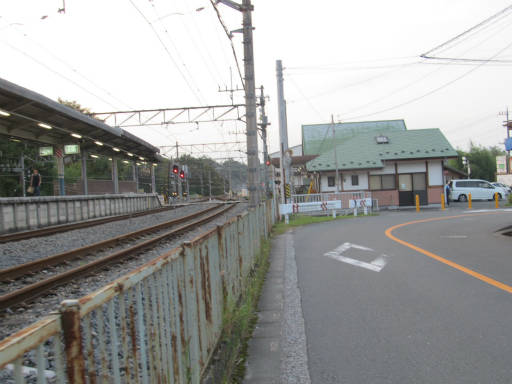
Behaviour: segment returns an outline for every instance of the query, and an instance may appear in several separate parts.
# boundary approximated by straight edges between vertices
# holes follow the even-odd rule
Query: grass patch
[[[212,366],[206,379],[202,383],[221,383],[225,384],[236,383],[242,383],[245,375],[245,364],[247,357],[248,344],[258,319],[257,312],[257,305],[269,266],[269,257],[271,245],[270,240],[262,240],[260,251],[253,269],[250,273],[243,285],[244,288],[237,304],[232,300],[228,301],[224,309],[222,334],[218,349]]]
[[[290,216],[289,224],[285,224],[284,221],[279,222],[274,225],[272,232],[277,235],[284,233],[291,228],[306,225],[344,219],[355,218],[355,216],[351,215],[341,215],[334,218],[331,216],[320,216],[298,215]],[[377,214],[373,213],[372,214],[368,214],[368,216],[374,216]],[[362,216],[356,216],[359,217],[364,217]]]

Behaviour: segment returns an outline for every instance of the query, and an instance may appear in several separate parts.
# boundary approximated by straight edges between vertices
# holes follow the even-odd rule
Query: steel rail
[[[185,205],[176,205],[172,206],[164,207],[154,209],[121,215],[112,216],[73,223],[53,226],[31,230],[1,235],[0,236],[0,243],[4,243],[32,238],[45,236],[57,233],[60,233],[72,230],[90,227],[116,221],[124,220],[128,219],[167,211],[183,207]],[[197,202],[202,202],[206,200],[194,201]]]
[[[22,288],[0,296],[0,311],[7,308],[35,298],[43,295],[50,290],[67,282],[77,277],[85,275],[97,269],[105,266],[121,258],[129,255],[151,246],[164,239],[170,236],[178,234],[210,220],[224,213],[235,206],[231,204],[219,211],[202,218],[181,226],[151,239],[142,242],[128,248],[123,249],[89,263],[26,286]]]
[[[123,241],[138,237],[173,226],[192,219],[201,215],[209,212],[221,206],[223,204],[217,204],[213,206],[192,214],[175,219],[121,235],[85,246],[29,262],[0,270],[0,281],[5,281],[12,280],[24,275],[42,270],[42,269],[62,263],[72,258],[76,258],[99,249],[103,249]]]

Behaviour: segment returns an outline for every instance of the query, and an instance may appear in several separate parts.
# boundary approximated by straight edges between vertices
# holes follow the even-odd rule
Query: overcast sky
[[[278,130],[275,61],[281,59],[285,68],[285,94],[288,104],[289,146],[301,143],[301,124],[329,123],[332,115],[336,121],[362,121],[404,119],[408,129],[440,128],[455,148],[468,149],[470,141],[478,145],[502,147],[506,131],[502,124],[504,117],[497,115],[510,105],[512,82],[512,10],[451,44],[431,53],[432,56],[462,59],[493,60],[468,62],[420,59],[420,55],[447,41],[511,5],[510,1],[500,0],[377,0],[355,1],[323,0],[253,0],[255,10],[253,16],[256,70],[256,84],[264,86],[268,96],[267,111],[271,124],[269,131],[269,146],[272,151],[278,149]],[[0,77],[50,97],[74,100],[96,112],[120,110],[224,104],[230,102],[228,93],[218,93],[218,88],[240,85],[230,45],[209,0],[66,0],[65,13],[58,13],[62,0],[2,0],[0,11]],[[229,141],[245,142],[243,123],[229,123],[194,126],[143,127],[128,129],[156,146]],[[219,3],[220,13],[230,31],[241,27],[241,14]],[[242,67],[242,38],[237,33],[233,40]],[[243,102],[243,93],[237,92],[234,101]],[[243,156],[241,151],[223,155]]]

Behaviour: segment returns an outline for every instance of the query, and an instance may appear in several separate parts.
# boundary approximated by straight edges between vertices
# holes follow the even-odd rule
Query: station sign
[[[45,147],[39,147],[39,155],[42,156],[53,156],[53,147],[51,146],[47,146]]]
[[[80,146],[76,144],[71,144],[73,145],[64,145],[64,154],[69,155],[75,154],[79,154],[80,152]]]

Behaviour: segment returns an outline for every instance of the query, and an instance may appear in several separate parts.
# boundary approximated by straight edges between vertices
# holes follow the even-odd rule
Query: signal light
[[[178,165],[174,165],[173,168],[172,172],[175,174],[178,174],[179,173],[179,169]]]
[[[270,166],[271,163],[270,160],[267,159],[265,164],[267,165],[265,166]]]
[[[185,179],[185,174],[184,170],[182,170],[179,172],[179,176],[181,179]]]

